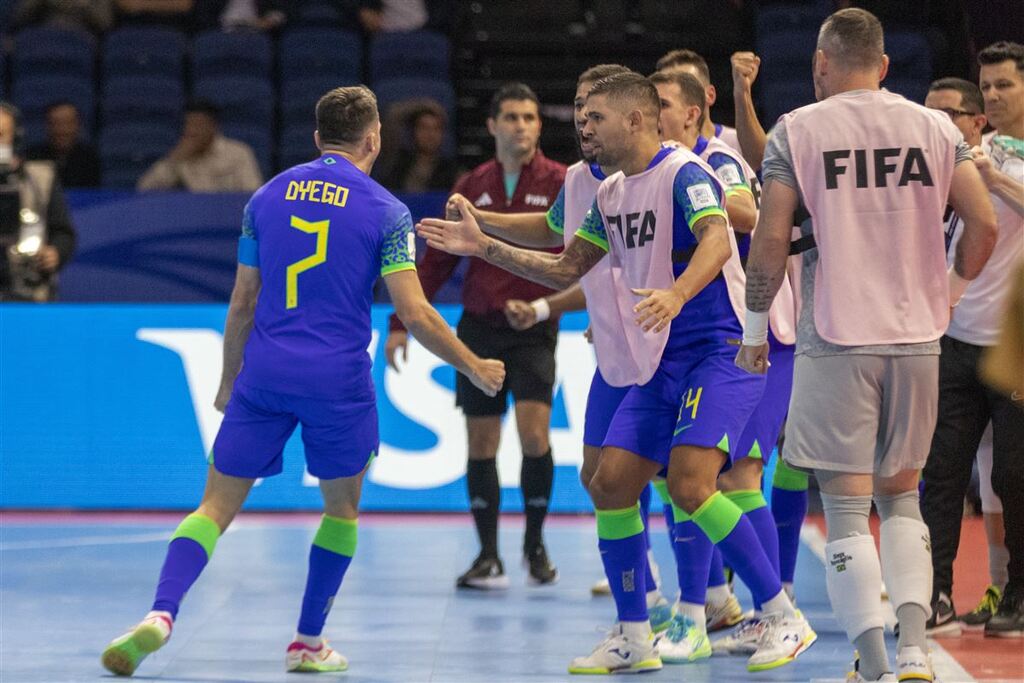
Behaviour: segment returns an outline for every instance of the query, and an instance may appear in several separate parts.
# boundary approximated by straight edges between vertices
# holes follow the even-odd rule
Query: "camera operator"
[[[0,102],[0,301],[50,301],[56,297],[56,274],[69,260],[75,249],[76,238],[63,193],[57,179],[54,163],[46,161],[23,161],[23,133],[18,110],[10,104]]]

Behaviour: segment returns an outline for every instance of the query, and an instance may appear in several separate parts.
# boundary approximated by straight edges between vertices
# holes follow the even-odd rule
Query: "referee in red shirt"
[[[476,354],[505,361],[507,373],[504,389],[491,399],[458,375],[455,401],[466,417],[468,444],[467,480],[470,505],[482,547],[479,556],[457,582],[459,588],[500,589],[509,586],[498,551],[497,538],[500,491],[496,460],[508,391],[513,395],[518,431],[523,450],[521,486],[526,512],[524,550],[531,584],[549,584],[557,581],[558,571],[549,561],[541,533],[552,489],[553,467],[549,433],[558,323],[554,319],[520,332],[509,327],[504,311],[508,299],[532,301],[552,292],[474,257],[469,266],[463,288],[463,315],[457,327],[457,336]],[[460,178],[453,189],[482,209],[511,213],[545,211],[553,203],[564,181],[566,166],[545,158],[538,146],[541,130],[539,101],[535,93],[523,83],[508,83],[492,96],[487,126],[495,140],[496,156]],[[457,267],[460,258],[429,248],[417,268],[426,296],[431,300]],[[408,336],[397,317],[392,316],[386,347],[387,361],[396,372],[395,355],[399,350],[406,356]]]

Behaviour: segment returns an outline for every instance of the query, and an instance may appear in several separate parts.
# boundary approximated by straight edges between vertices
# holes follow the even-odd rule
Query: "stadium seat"
[[[41,142],[45,135],[45,114],[47,107],[59,101],[69,101],[75,105],[81,118],[83,130],[88,137],[94,120],[95,98],[92,79],[85,80],[77,76],[48,75],[44,76],[19,77],[14,83],[12,98],[14,102],[21,110],[25,124],[26,137],[29,144]]]
[[[221,131],[224,136],[245,143],[251,147],[265,179],[269,178],[273,169],[272,158],[274,149],[271,129],[267,126],[239,123],[226,123],[221,126]]]
[[[313,28],[299,28],[288,31],[281,39],[278,55],[279,61],[279,74],[282,84],[292,79],[331,78],[339,85],[349,85],[361,82],[363,49],[360,37],[352,32],[335,29]]]
[[[317,157],[318,153],[313,141],[313,125],[308,124],[291,126],[285,129],[282,134],[280,148],[280,168],[284,169],[289,167],[307,162]]]
[[[167,153],[177,142],[180,132],[177,126],[170,126],[158,120],[149,123],[111,124],[104,127],[99,136],[99,145],[103,166],[103,182],[105,187],[126,188],[133,188],[142,174],[156,161]]]
[[[450,43],[444,35],[430,31],[415,31],[396,33],[380,33],[374,39],[370,48],[370,68],[371,82],[375,84],[390,79],[415,77],[448,81],[450,66]]]
[[[304,125],[308,127],[314,123],[315,104],[323,94],[336,87],[353,84],[349,82],[343,82],[328,76],[322,76],[309,78],[281,80],[280,102],[281,124],[284,129],[294,125]]]
[[[795,109],[815,101],[813,85],[809,72],[805,77],[788,80],[780,80],[763,83],[761,91],[761,102],[763,113],[762,120],[766,128],[774,125],[778,117]]]
[[[221,109],[220,120],[222,125],[251,125],[262,126],[269,131],[273,123],[274,103],[274,95],[273,88],[269,80],[248,76],[236,76],[232,77],[205,78],[196,82],[193,92],[194,96],[211,102]]]
[[[243,74],[253,77],[270,78],[273,55],[270,40],[264,34],[249,32],[229,32],[209,31],[196,36],[193,45],[192,68],[193,78],[205,79]]]
[[[932,78],[932,58],[931,49],[926,39],[921,33],[913,31],[887,31],[885,35],[885,50],[890,58],[890,73],[899,74],[900,79],[917,79],[931,82]]]
[[[142,122],[157,119],[173,126],[180,125],[185,99],[184,90],[181,80],[172,77],[162,78],[152,76],[146,77],[128,76],[108,79],[104,86],[101,101],[102,120],[107,123],[119,123]]]
[[[78,31],[49,28],[25,28],[15,36],[15,48],[12,54],[12,74],[15,81],[25,78],[59,75],[68,78],[93,79],[96,50],[94,39],[88,34]]]
[[[450,122],[454,120],[455,98],[454,90],[449,82],[434,79],[416,78],[397,78],[374,83],[374,90],[378,99],[378,106],[382,117],[386,117],[388,109],[394,103],[405,100],[424,97],[436,100],[446,110]]]
[[[152,27],[125,27],[114,31],[107,36],[103,49],[103,71],[105,78],[137,76],[157,76],[163,78],[182,79],[186,47],[184,35],[171,29]]]

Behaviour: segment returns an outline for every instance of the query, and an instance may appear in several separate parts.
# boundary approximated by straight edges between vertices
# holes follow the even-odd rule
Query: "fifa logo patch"
[[[836,570],[838,572],[842,572],[846,570],[846,564],[854,558],[843,551],[832,555],[830,563]]]
[[[526,194],[525,199],[525,204],[532,206],[547,207],[549,203],[547,197],[543,195],[530,194]]]
[[[622,584],[624,592],[635,592],[635,570],[631,570],[622,572]]]

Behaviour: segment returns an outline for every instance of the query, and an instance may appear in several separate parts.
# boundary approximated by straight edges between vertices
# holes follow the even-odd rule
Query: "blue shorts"
[[[597,369],[592,380],[587,400],[584,427],[584,436],[583,441],[586,446],[599,448],[603,445],[610,424],[615,412],[631,387],[614,387],[608,384],[604,379],[599,369]]]
[[[323,480],[354,476],[362,471],[380,447],[375,395],[371,392],[357,400],[332,400],[305,398],[257,389],[236,382],[211,454],[211,464],[222,474],[245,478],[259,478],[280,474],[283,466],[282,449],[300,422],[307,466],[310,474]]]
[[[719,448],[730,455],[722,471],[729,468],[742,431],[764,390],[765,376],[747,373],[734,365],[735,348],[723,342],[666,354],[652,379],[644,385],[631,387],[613,416],[603,445],[623,449],[667,466],[672,448],[682,445]]]
[[[794,346],[777,346],[773,345],[769,354],[769,367],[764,394],[745,427],[738,443],[737,452],[740,457],[745,456],[766,460],[770,455],[777,442],[787,416],[793,382]]]

